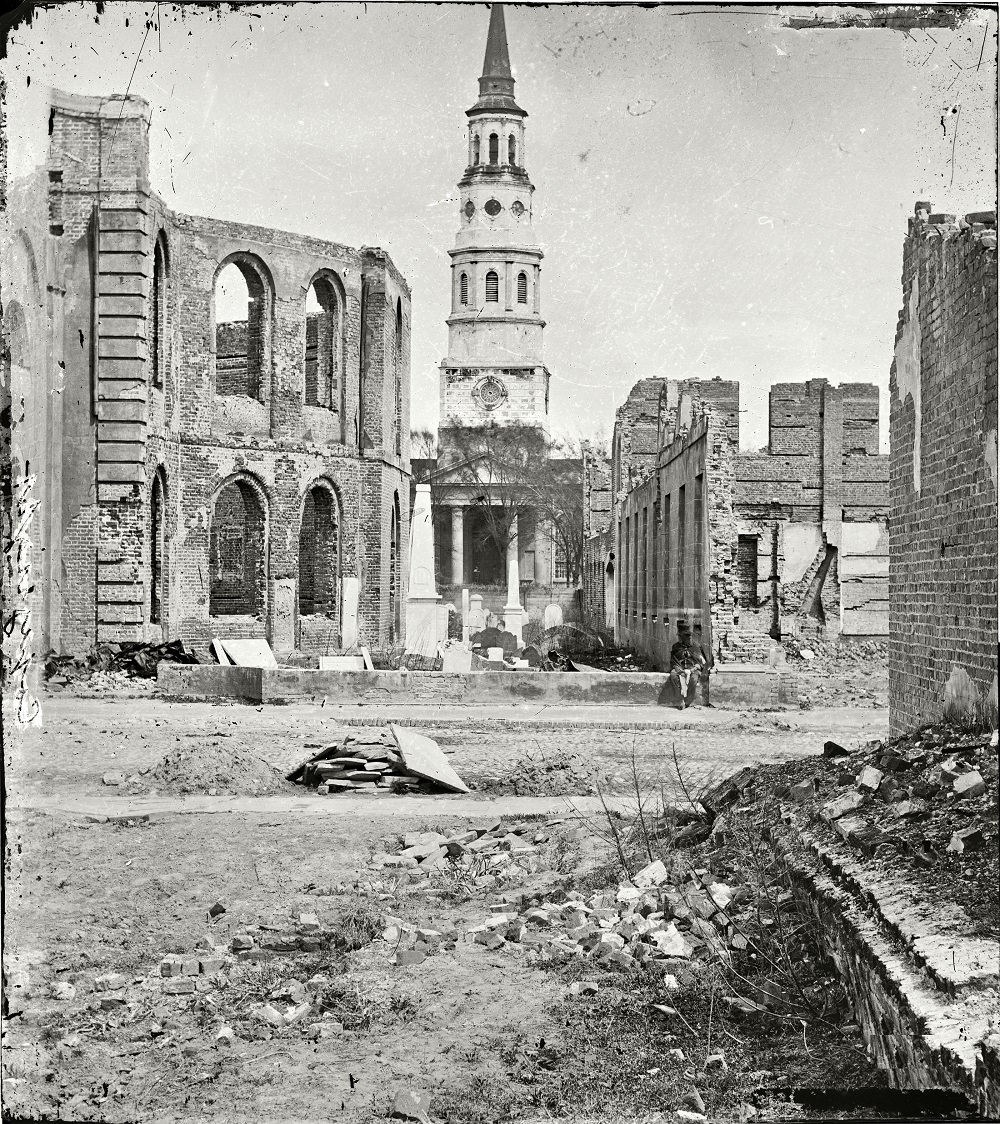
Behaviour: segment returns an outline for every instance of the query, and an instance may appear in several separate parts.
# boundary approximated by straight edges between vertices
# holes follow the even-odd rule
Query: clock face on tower
[[[506,399],[508,395],[507,389],[503,382],[494,376],[490,375],[479,381],[473,391],[473,395],[486,410],[493,410],[499,407]]]

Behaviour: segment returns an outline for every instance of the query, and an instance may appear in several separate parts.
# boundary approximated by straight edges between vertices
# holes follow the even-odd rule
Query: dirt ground
[[[780,762],[820,751],[825,736],[855,741],[884,729],[884,713],[844,711],[780,716],[735,712],[702,716],[694,727],[632,731],[547,727],[499,730],[474,719],[438,731],[450,761],[481,795],[481,812],[454,816],[445,797],[433,815],[335,797],[316,814],[315,802],[281,778],[341,725],[318,708],[258,708],[75,697],[65,690],[47,701],[45,726],[4,747],[8,796],[4,967],[9,1004],[4,1034],[4,1109],[11,1114],[63,1120],[384,1121],[398,1091],[415,1087],[431,1096],[428,1119],[439,1124],[474,1124],[505,1120],[673,1120],[696,1083],[713,1119],[807,1118],[810,1112],[776,1104],[758,1091],[771,1085],[881,1086],[882,1080],[847,1033],[775,1025],[759,1033],[722,1017],[704,974],[694,973],[671,998],[659,977],[580,962],[544,964],[516,943],[492,949],[466,935],[498,909],[602,886],[615,887],[622,874],[602,833],[571,819],[547,827],[536,870],[512,887],[472,887],[444,873],[416,883],[372,863],[373,854],[398,851],[405,833],[481,825],[505,815],[516,802],[486,793],[525,761],[574,754],[627,792],[637,774],[644,792],[661,786],[677,751],[693,784],[760,761]],[[292,1025],[272,1026],[259,1013],[289,979],[312,988],[310,1014]],[[80,811],[57,809],[85,795],[114,817],[152,793],[172,799],[171,810],[144,820],[88,822]],[[444,933],[418,965],[399,964],[384,932],[395,921]],[[212,957],[221,948],[219,970],[198,976],[194,991],[171,995],[163,957]],[[204,765],[193,792],[249,797],[238,812],[212,811],[184,791],[184,760],[190,757]],[[301,915],[315,915],[319,935],[293,948],[267,938],[297,925]],[[653,1002],[677,1004],[684,1025],[666,1023],[650,1009]],[[709,1047],[726,1051],[727,1069],[704,1073]],[[283,794],[279,811],[256,810],[256,794]],[[233,952],[233,937],[256,933],[253,956]],[[580,979],[599,982],[598,994],[572,994]],[[566,785],[579,792],[580,778],[570,771]],[[243,761],[226,773],[226,757]]]

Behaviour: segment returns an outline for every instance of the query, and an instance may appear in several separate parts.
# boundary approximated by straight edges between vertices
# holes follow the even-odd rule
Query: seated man
[[[678,641],[671,647],[669,679],[677,686],[680,700],[680,710],[690,705],[693,701],[703,673],[707,670],[708,662],[701,647],[693,639],[690,625],[685,621],[679,621],[678,626]]]

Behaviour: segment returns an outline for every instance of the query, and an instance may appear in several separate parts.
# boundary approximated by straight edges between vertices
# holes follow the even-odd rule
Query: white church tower
[[[440,429],[447,430],[449,424],[467,426],[491,422],[536,425],[547,431],[549,373],[543,364],[540,274],[543,255],[534,238],[532,226],[532,186],[525,168],[525,112],[515,101],[502,4],[493,4],[478,100],[468,111],[468,165],[459,183],[459,228],[451,255],[451,306],[448,355],[441,364],[440,399]]]

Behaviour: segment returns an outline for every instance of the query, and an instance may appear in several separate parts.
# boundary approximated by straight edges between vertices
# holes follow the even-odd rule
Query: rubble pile
[[[868,641],[834,642],[805,638],[785,637],[781,643],[789,668],[794,671],[799,687],[798,691],[800,708],[808,710],[815,706],[841,705],[886,706],[888,686],[887,642],[875,640]]]
[[[289,774],[287,779],[295,784],[315,788],[318,795],[367,792],[386,790],[396,793],[449,791],[468,792],[467,788],[451,767],[435,741],[391,724],[387,727],[359,728],[348,733],[344,739],[319,747],[319,751]]]
[[[97,644],[85,657],[56,654],[54,650],[47,652],[42,663],[49,691],[59,691],[71,684],[86,682],[90,689],[112,691],[116,688],[131,686],[134,679],[155,679],[159,661],[190,664],[201,662],[195,652],[180,639],[160,644],[128,641]]]
[[[546,828],[565,822],[565,818],[553,818],[541,828],[536,824],[522,822],[507,826],[497,819],[486,825],[445,834],[438,832],[408,833],[401,838],[402,849],[397,853],[380,852],[372,857],[372,866],[392,872],[399,880],[415,882],[435,874],[454,873],[468,880],[469,885],[479,890],[509,887],[522,881],[525,876],[542,868],[541,848],[550,841]]]
[[[658,859],[616,887],[587,895],[565,890],[560,901],[520,896],[498,902],[489,918],[465,930],[461,938],[493,950],[514,944],[542,964],[561,963],[577,957],[595,960],[608,967],[626,970],[644,968],[664,977],[668,987],[676,983],[672,974],[695,958],[729,958],[731,949],[746,950],[748,943],[739,923],[753,896],[747,887],[734,887],[709,878],[707,868],[694,871],[689,877],[671,876],[663,862]],[[425,954],[442,944],[459,939],[457,931],[410,926],[391,916],[383,939],[395,944],[397,963],[414,963],[411,953]],[[505,841],[514,856],[525,851],[508,836]]]
[[[526,755],[514,762],[502,775],[485,777],[476,784],[477,791],[494,795],[533,796],[594,795],[598,791],[593,768],[580,754],[567,751],[560,751],[552,754],[536,756]]]
[[[939,723],[894,740],[872,742],[851,752],[832,742],[825,743],[824,758],[795,763],[799,779],[782,792],[817,828],[871,857],[919,872],[922,884],[938,883],[978,921],[1000,926],[1000,905],[997,874],[998,775],[996,734],[977,734]]]

